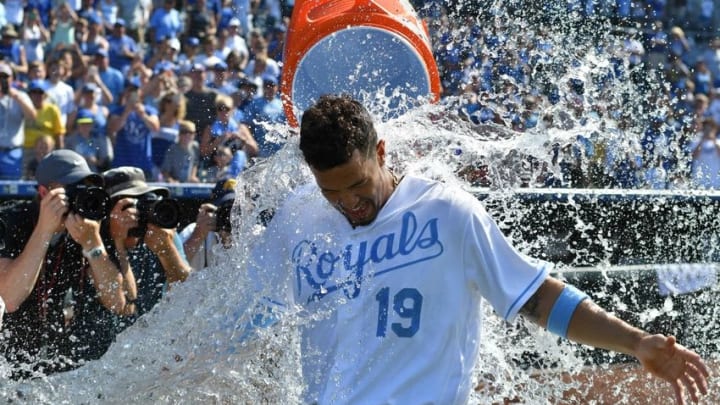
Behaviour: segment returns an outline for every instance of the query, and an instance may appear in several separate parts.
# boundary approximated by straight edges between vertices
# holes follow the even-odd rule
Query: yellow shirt
[[[25,120],[25,135],[24,148],[33,148],[37,139],[44,135],[51,135],[57,140],[59,136],[64,135],[66,131],[61,119],[61,114],[59,109],[55,104],[48,102],[43,102],[42,106],[37,112],[37,117],[34,121]]]

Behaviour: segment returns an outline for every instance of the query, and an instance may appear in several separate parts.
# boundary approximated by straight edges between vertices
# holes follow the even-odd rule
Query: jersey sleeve
[[[469,272],[469,278],[477,283],[481,294],[491,305],[498,315],[509,321],[513,321],[522,307],[546,279],[552,267],[550,263],[528,257],[517,250],[503,234],[496,223],[485,210],[479,200],[472,204],[472,210],[463,234],[465,243],[463,253],[464,268]]]

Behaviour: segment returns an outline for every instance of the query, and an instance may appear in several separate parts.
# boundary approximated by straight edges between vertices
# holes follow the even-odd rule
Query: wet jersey
[[[451,404],[468,402],[472,375],[481,342],[482,308],[483,297],[503,319],[511,321],[548,275],[551,267],[548,263],[528,258],[513,248],[477,199],[460,189],[417,177],[405,176],[371,225],[354,227],[323,198],[315,185],[305,187],[290,199],[270,223],[264,239],[265,247],[257,248],[257,259],[273,292],[267,299],[301,306],[307,319],[301,331],[303,375],[308,387],[308,401],[317,403],[398,404],[424,403]]]

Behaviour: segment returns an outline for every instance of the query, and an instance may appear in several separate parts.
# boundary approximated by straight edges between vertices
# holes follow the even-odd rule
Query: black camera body
[[[111,208],[109,195],[103,188],[95,186],[90,186],[82,184],[76,184],[65,186],[65,192],[69,202],[69,210],[78,214],[85,218],[98,221],[102,220],[108,216]]]
[[[155,193],[150,192],[139,196],[136,207],[139,214],[138,222],[139,226],[130,230],[129,236],[141,237],[145,234],[148,224],[153,224],[166,229],[172,229],[177,227],[179,223],[181,215],[180,206],[176,199],[168,198],[164,198]]]

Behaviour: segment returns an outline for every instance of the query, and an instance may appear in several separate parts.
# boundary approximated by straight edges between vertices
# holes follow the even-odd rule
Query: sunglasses
[[[220,112],[229,111],[229,107],[225,106],[218,106],[217,109],[217,111],[222,111]]]

